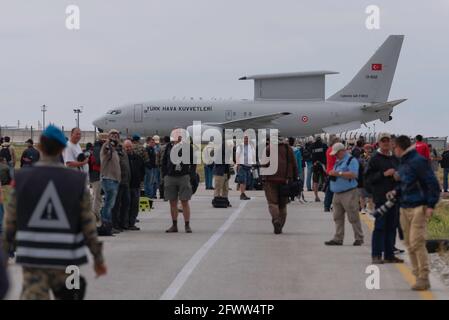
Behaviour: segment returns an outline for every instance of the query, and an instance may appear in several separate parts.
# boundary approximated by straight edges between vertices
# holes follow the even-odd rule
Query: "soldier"
[[[144,163],[147,164],[149,160],[149,156],[141,142],[140,143],[141,138],[138,134],[134,134],[132,137],[133,151],[144,160]]]
[[[86,251],[84,245],[88,246],[94,258],[94,269],[97,276],[105,275],[107,271],[102,252],[102,244],[98,241],[95,220],[91,210],[91,203],[90,194],[86,187],[86,177],[84,173],[66,168],[58,161],[66,144],[66,140],[61,130],[53,126],[49,126],[42,134],[40,140],[41,160],[33,167],[23,168],[17,173],[11,198],[5,213],[4,238],[4,248],[7,253],[15,242],[17,249],[17,263],[23,266],[23,287],[21,299],[31,300],[46,300],[50,298],[49,292],[52,291],[56,299],[67,295],[68,289],[66,285],[67,276],[66,271],[67,266],[76,266],[87,263]],[[72,290],[69,294],[75,297],[79,290]]]

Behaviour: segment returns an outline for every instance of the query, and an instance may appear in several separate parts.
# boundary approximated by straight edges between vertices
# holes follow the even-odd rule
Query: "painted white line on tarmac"
[[[209,239],[190,259],[178,274],[174,280],[166,290],[160,298],[160,300],[171,300],[175,298],[175,297],[198,265],[207,253],[229,228],[233,223],[237,219],[241,212],[249,201],[242,201],[239,206],[229,217],[224,223]]]

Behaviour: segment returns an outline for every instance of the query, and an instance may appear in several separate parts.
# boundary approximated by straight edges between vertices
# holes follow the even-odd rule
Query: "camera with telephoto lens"
[[[391,209],[396,205],[397,201],[397,200],[395,196],[391,194],[387,194],[387,201],[381,206],[370,214],[376,218],[379,218],[383,216]]]
[[[77,160],[79,162],[84,162],[85,160],[90,158],[91,154],[89,151],[86,151],[78,155]]]

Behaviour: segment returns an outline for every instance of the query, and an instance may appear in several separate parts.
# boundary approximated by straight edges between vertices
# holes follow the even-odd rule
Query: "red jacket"
[[[334,166],[336,162],[336,156],[331,156],[330,154],[333,148],[329,147],[326,152],[326,172],[329,174],[330,171],[333,170]]]
[[[416,144],[416,150],[420,155],[429,160],[430,160],[430,151],[428,146],[426,143],[417,141]]]

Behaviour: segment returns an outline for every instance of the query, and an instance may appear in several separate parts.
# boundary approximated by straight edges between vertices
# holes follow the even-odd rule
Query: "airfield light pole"
[[[77,120],[76,125],[77,123],[77,128],[80,128],[80,113],[82,113],[82,108],[84,107],[81,107],[77,109],[72,110],[74,111],[74,112],[77,116]]]
[[[47,106],[45,104],[41,106],[41,110],[43,119],[43,125],[42,130],[46,129],[45,128],[45,114],[47,110]]]

